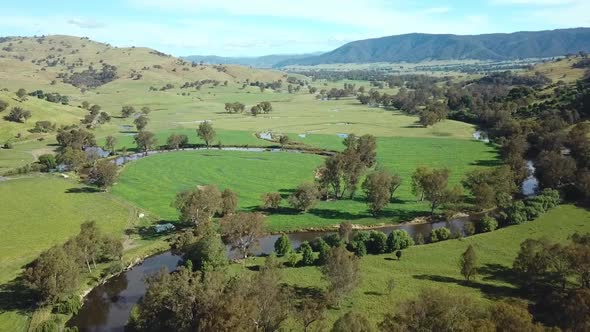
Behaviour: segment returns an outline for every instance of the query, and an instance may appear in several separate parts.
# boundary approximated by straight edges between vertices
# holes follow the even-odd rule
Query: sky
[[[435,33],[472,34],[541,30],[577,27],[590,27],[590,0],[430,0],[426,1],[404,0],[155,0],[105,0],[97,1],[75,0],[40,0],[16,1],[0,0],[2,11],[0,15],[0,36],[24,36],[62,34],[88,37],[94,40],[120,46],[146,46],[177,56],[191,55],[256,56],[271,54],[298,54],[331,50],[351,41],[414,32]]]

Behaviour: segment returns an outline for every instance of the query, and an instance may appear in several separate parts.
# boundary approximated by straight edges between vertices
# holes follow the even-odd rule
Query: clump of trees
[[[137,146],[138,150],[144,153],[145,155],[156,146],[157,142],[157,138],[156,138],[155,134],[149,131],[139,131],[137,135],[134,136],[134,140]]]
[[[425,200],[430,201],[431,214],[434,214],[435,209],[445,204],[449,204],[458,202],[462,196],[462,191],[461,187],[457,186],[450,188],[448,183],[450,172],[447,168],[435,169],[430,169],[426,167],[418,167],[412,176],[412,192],[417,196],[420,201]]]
[[[243,103],[238,102],[234,102],[232,103],[225,103],[225,108],[224,106],[225,111],[226,111],[231,114],[238,113],[242,113],[244,112],[246,107]]]
[[[90,185],[94,185],[101,189],[102,191],[106,191],[108,187],[112,186],[116,182],[118,173],[117,169],[117,165],[113,162],[108,160],[99,160],[90,171],[86,179],[86,183]]]
[[[178,150],[187,146],[189,141],[188,136],[183,134],[177,134],[173,133],[167,138],[166,145],[167,148],[173,150]]]
[[[90,272],[97,267],[97,262],[118,262],[122,256],[123,246],[120,239],[102,234],[94,221],[89,221],[82,224],[78,235],[68,240],[65,244],[53,247],[43,253],[27,267],[23,276],[25,285],[36,293],[40,303],[53,305],[65,300],[72,295],[79,286],[82,270]]]

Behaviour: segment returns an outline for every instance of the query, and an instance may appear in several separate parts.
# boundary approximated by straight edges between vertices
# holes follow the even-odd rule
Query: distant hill
[[[385,37],[351,42],[330,52],[311,57],[287,60],[279,63],[274,67],[284,67],[290,65],[310,65],[344,63],[406,62],[417,62],[433,60],[506,60],[522,58],[534,58],[560,56],[581,51],[590,51],[590,28],[577,28],[532,32],[519,32],[507,34],[458,35],[446,34],[426,34],[416,33]]]
[[[256,68],[272,68],[276,66],[276,64],[286,61],[293,61],[323,54],[320,52],[315,53],[301,54],[293,54],[271,55],[256,57],[223,57],[212,55],[205,56],[199,55],[193,55],[181,57],[184,60],[198,63],[202,62],[206,64],[231,64],[255,67]]]
[[[0,87],[12,90],[22,87],[28,90],[44,89],[48,91],[57,91],[71,96],[82,89],[101,89],[115,86],[122,87],[137,87],[147,90],[149,86],[160,87],[168,83],[179,86],[186,82],[192,82],[200,80],[211,80],[231,83],[243,82],[247,80],[270,82],[284,78],[284,73],[270,70],[255,69],[233,65],[193,65],[189,62],[149,48],[139,47],[121,48],[79,37],[59,35],[37,37],[0,37]]]

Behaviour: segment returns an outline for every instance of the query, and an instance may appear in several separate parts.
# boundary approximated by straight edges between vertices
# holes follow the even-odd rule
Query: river
[[[96,287],[85,297],[85,302],[78,314],[68,321],[67,326],[76,327],[81,331],[95,332],[104,331],[123,331],[130,315],[131,309],[140,299],[146,291],[145,278],[157,272],[164,266],[171,272],[182,259],[169,251],[148,258],[142,263]],[[405,229],[414,239],[420,233],[424,239],[429,240],[431,230],[443,227],[449,227],[453,233],[463,233],[464,224],[469,221],[465,218],[457,218],[448,222],[426,223],[421,224],[411,223],[375,228],[373,229],[388,234],[396,229]],[[334,233],[336,231],[310,231],[290,233],[288,235],[294,248],[298,248],[304,241],[311,241],[322,236]],[[534,176],[534,166],[532,161],[527,161],[527,165],[530,175],[524,182],[522,186],[522,195],[529,196],[536,194],[538,186],[538,181]],[[267,254],[274,252],[274,243],[280,235],[268,235],[260,239],[260,246],[252,253],[256,255]],[[286,151],[279,149],[227,147],[222,150],[259,152],[268,151],[273,152]],[[144,154],[138,153],[125,158],[119,157],[114,161],[119,165],[144,157]],[[473,134],[474,139],[489,143],[487,136],[484,132],[478,131]],[[285,150],[289,152],[301,153],[306,151],[298,150]],[[147,153],[151,155],[161,153],[159,150]],[[186,150],[201,150],[205,148],[198,148]]]
[[[86,296],[84,304],[80,311],[66,325],[70,327],[76,327],[81,331],[93,332],[112,331],[123,331],[129,318],[132,307],[137,303],[146,291],[145,278],[159,271],[162,267],[166,267],[170,272],[182,261],[180,256],[173,255],[170,251],[147,258],[142,263],[96,287]],[[387,234],[397,229],[404,229],[415,238],[419,233],[424,239],[428,240],[431,230],[447,226],[454,233],[463,233],[464,224],[469,221],[465,218],[457,218],[447,222],[425,223],[407,223],[398,225],[381,227],[373,229]],[[312,231],[308,232],[287,233],[294,248],[298,248],[304,241],[311,241],[321,236],[335,233],[335,231]],[[274,244],[280,235],[268,235],[260,239],[260,245],[253,253],[259,255],[272,253],[274,249]]]

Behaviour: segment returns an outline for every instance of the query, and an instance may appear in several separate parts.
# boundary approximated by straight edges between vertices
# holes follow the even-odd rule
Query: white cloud
[[[81,28],[92,29],[102,28],[105,27],[105,24],[91,19],[82,19],[74,18],[68,20],[67,23],[70,24],[77,26]]]
[[[548,6],[563,6],[586,2],[588,0],[492,0],[491,3],[498,5],[508,5],[531,6],[535,6],[539,7]]]

